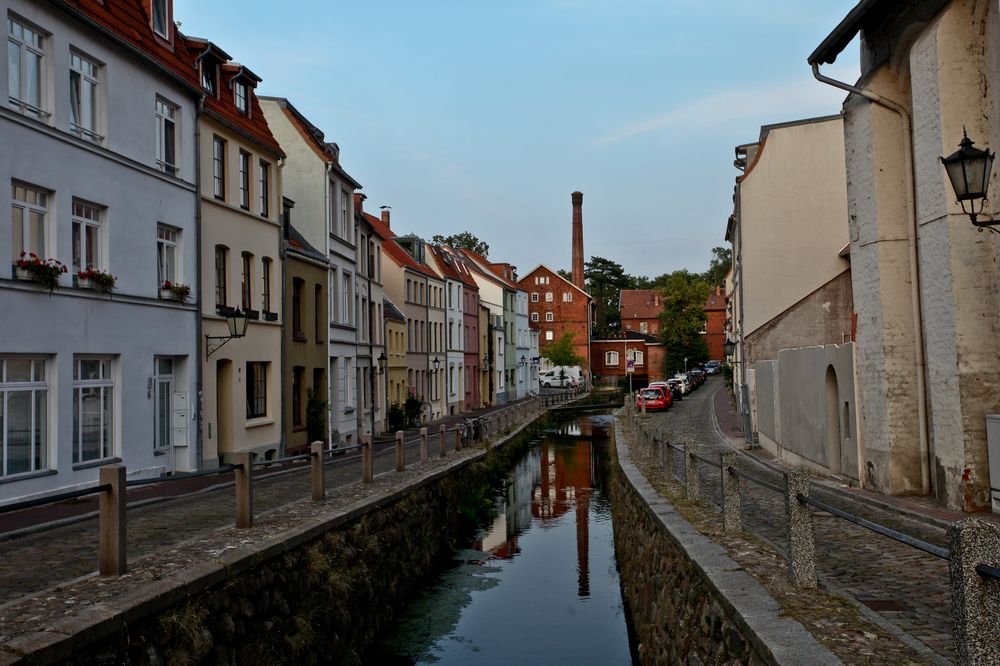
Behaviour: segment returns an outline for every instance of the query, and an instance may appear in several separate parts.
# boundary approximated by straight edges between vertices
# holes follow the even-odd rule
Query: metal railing
[[[740,484],[743,480],[783,496],[785,500],[786,555],[793,584],[804,589],[817,587],[815,542],[813,536],[812,509],[816,509],[933,556],[949,562],[949,578],[953,599],[951,609],[956,642],[961,664],[988,664],[1000,653],[1000,633],[993,631],[990,624],[1000,606],[1000,526],[971,517],[954,523],[948,528],[948,549],[867,519],[809,496],[811,483],[809,473],[798,469],[783,474],[784,485],[780,486],[736,468],[739,454],[734,450],[721,453],[718,461],[699,455],[689,443],[679,445],[652,434],[646,425],[638,419],[628,398],[625,407],[625,426],[633,436],[637,436],[640,446],[658,447],[658,461],[670,479],[676,478],[671,448],[683,454],[685,498],[701,500],[700,480],[697,467],[699,462],[721,470],[722,515],[723,529],[728,532],[742,532]]]

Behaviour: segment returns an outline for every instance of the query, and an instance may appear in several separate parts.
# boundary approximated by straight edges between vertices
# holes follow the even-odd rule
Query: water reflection
[[[513,467],[497,499],[498,514],[456,558],[456,565],[444,573],[402,614],[404,619],[369,660],[411,664],[442,663],[576,663],[623,664],[632,663],[614,559],[610,508],[605,490],[608,468],[606,436],[609,418],[594,416],[581,419],[565,430],[567,437],[549,437],[525,454]]]

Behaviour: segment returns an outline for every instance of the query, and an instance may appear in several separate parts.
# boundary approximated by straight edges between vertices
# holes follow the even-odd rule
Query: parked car
[[[578,386],[579,381],[575,378],[571,376],[550,375],[546,374],[540,378],[540,386],[547,388],[573,388]]]
[[[683,373],[679,373],[674,376],[674,381],[679,382],[683,395],[689,395],[693,389],[686,374]]]
[[[671,391],[673,401],[677,402],[683,399],[684,393],[682,382],[677,379],[670,379],[666,382]]]
[[[646,411],[663,411],[670,407],[672,400],[669,393],[663,387],[658,387],[648,388],[641,390],[636,406],[641,411],[644,407]]]
[[[705,372],[709,375],[713,375],[721,372],[722,362],[717,360],[712,360],[705,364]]]
[[[699,386],[703,384],[706,380],[707,376],[701,369],[696,368],[691,370],[690,374],[694,376],[695,380]]]

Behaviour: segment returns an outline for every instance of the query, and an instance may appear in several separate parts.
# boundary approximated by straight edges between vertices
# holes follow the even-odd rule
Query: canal
[[[475,537],[459,546],[450,565],[433,578],[412,603],[397,616],[402,619],[382,637],[364,662],[384,664],[632,664],[633,652],[623,604],[614,553],[613,529],[607,481],[611,466],[607,429],[612,425],[610,416],[588,416],[561,423],[559,429],[575,437],[550,436],[536,443],[518,459],[495,494],[493,516],[481,523]]]

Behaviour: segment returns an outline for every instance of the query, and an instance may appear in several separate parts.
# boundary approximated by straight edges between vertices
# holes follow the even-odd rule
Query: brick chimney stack
[[[390,223],[390,211],[387,206],[383,206],[381,212],[381,221],[387,228],[391,228]]]
[[[585,291],[584,268],[583,233],[582,212],[582,204],[583,196],[582,192],[576,191],[571,194],[572,205],[572,282],[581,289]]]

